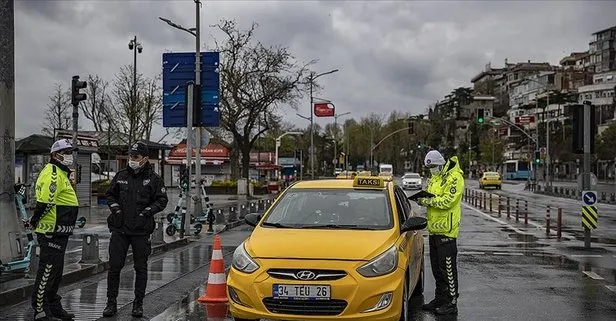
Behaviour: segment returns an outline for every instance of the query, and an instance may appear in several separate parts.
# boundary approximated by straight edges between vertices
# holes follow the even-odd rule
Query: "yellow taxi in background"
[[[343,171],[335,177],[337,178],[335,179],[352,179],[357,176],[357,173],[353,171]]]
[[[491,186],[496,188],[497,189],[501,189],[502,185],[502,179],[501,175],[497,172],[484,172],[482,176],[479,181],[479,183],[480,189],[484,189],[487,187]]]
[[[389,181],[393,181],[393,174],[389,172],[382,172],[377,175],[382,178],[386,181],[391,182]]]
[[[227,289],[231,315],[237,320],[273,319],[278,320],[361,320],[380,321],[409,320],[409,297],[422,295],[424,275],[424,243],[421,231],[426,227],[426,219],[415,215],[405,194],[400,187],[379,177],[358,177],[351,180],[328,180],[300,181],[287,188],[263,215],[255,213],[246,215],[245,221],[254,228],[253,233],[234,251],[232,266],[227,278]]]
[[[372,176],[372,175],[371,171],[359,171],[357,174],[357,176],[363,176],[367,177]]]

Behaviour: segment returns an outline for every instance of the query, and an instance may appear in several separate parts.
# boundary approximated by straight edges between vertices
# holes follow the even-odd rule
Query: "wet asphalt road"
[[[423,297],[412,302],[411,320],[614,320],[616,307],[616,251],[610,252],[607,246],[601,259],[581,256],[566,248],[580,243],[575,240],[557,242],[551,238],[541,238],[542,231],[534,228],[525,229],[517,224],[496,218],[464,205],[459,247],[459,267],[460,285],[459,312],[457,316],[436,318],[433,314],[420,311],[421,304],[432,299],[434,282],[429,264],[426,264],[426,289]],[[197,302],[196,298],[203,294],[209,271],[211,237],[203,236],[188,247],[165,253],[150,259],[148,290],[145,301],[145,320],[220,320],[206,317],[206,308]],[[99,275],[61,289],[64,307],[78,314],[77,320],[131,320],[130,313],[134,278],[131,265],[127,265],[123,271],[119,301],[121,308],[116,318],[100,318],[105,303],[106,273]],[[230,264],[232,250],[250,234],[250,228],[244,226],[221,234],[226,266]],[[15,306],[0,309],[0,320],[28,320],[32,318],[28,301]],[[429,255],[426,241],[426,256]]]
[[[528,191],[524,191],[524,183],[517,184],[502,184],[502,190],[487,189],[483,192],[504,196],[510,196],[511,214],[515,213],[515,200],[520,199],[520,207],[524,207],[524,200],[528,205],[528,211],[529,219],[539,226],[546,227],[546,211],[548,204],[551,208],[551,226],[556,227],[557,208],[562,208],[563,226],[563,231],[571,234],[580,240],[583,240],[584,233],[581,221],[581,208],[582,204],[581,200],[569,199],[532,193]],[[591,233],[593,243],[616,245],[616,205],[597,203],[596,206],[598,210],[599,220],[598,219],[599,227]],[[469,188],[473,188],[478,190],[478,182],[475,180],[467,180],[465,185]],[[522,208],[519,212],[523,213]],[[507,203],[503,200],[503,204]]]
[[[421,311],[421,304],[432,299],[434,282],[429,264],[426,264],[426,289],[423,296],[412,301],[411,320],[613,320],[616,313],[616,271],[609,269],[594,269],[584,261],[577,261],[552,251],[549,240],[543,241],[540,237],[521,236],[513,232],[516,227],[494,221],[478,211],[465,207],[463,211],[464,218],[459,241],[459,270],[460,286],[459,311],[458,316],[436,317],[431,313]],[[151,320],[207,320],[207,307],[197,302],[197,298],[203,294],[203,287],[198,287],[183,299],[175,302]],[[251,232],[246,229],[223,236],[227,246],[231,240],[236,246]],[[426,242],[426,262],[429,262],[429,254]],[[616,255],[610,265],[616,268]],[[233,320],[229,315],[224,320]]]

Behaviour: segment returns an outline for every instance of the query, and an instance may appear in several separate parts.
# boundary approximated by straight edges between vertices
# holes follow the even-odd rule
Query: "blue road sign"
[[[597,192],[595,191],[583,191],[582,194],[582,200],[585,206],[592,206],[596,204],[597,202]]]
[[[186,108],[185,104],[187,82],[195,82],[195,53],[163,53],[162,57],[163,71],[163,127],[186,127]],[[219,105],[220,99],[219,52],[201,52],[201,122],[204,127],[220,127],[220,122]]]

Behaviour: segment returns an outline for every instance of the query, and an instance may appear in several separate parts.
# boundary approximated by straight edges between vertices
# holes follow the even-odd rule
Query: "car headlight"
[[[356,270],[364,277],[375,277],[384,275],[388,274],[392,272],[396,269],[398,262],[398,254],[396,246],[394,245],[386,251],[375,258],[366,264]]]
[[[257,270],[259,266],[250,256],[245,249],[245,243],[243,243],[239,246],[238,246],[234,252],[232,266],[239,271],[246,273],[251,273]]]

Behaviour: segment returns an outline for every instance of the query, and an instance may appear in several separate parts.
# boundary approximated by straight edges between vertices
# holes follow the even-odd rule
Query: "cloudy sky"
[[[505,58],[511,61],[548,61],[554,64],[570,52],[587,50],[593,32],[615,25],[616,1],[477,1],[305,1],[301,0],[261,1],[206,0],[202,9],[202,38],[206,46],[212,46],[212,37],[222,38],[210,25],[222,19],[236,19],[242,27],[247,27],[254,21],[260,24],[256,37],[264,43],[288,46],[300,61],[320,60],[314,68],[317,73],[339,68],[340,72],[320,78],[319,83],[325,88],[320,95],[335,102],[338,112],[351,112],[356,119],[375,111],[384,114],[394,110],[422,113],[428,105],[456,87],[470,85],[470,78],[476,74],[490,61],[494,67],[502,66]],[[163,16],[187,27],[194,26],[194,4],[192,0],[134,0],[116,1],[70,0],[16,0],[16,137],[24,137],[41,129],[42,117],[55,83],[59,82],[69,89],[71,75],[98,74],[110,81],[121,66],[132,63],[132,53],[126,45],[135,34],[145,49],[137,58],[139,71],[151,77],[161,71],[161,56],[164,51],[194,51],[194,38],[186,33],[170,28],[156,17]],[[295,116],[287,118],[304,128],[308,122]],[[300,112],[309,116],[309,104],[307,98]],[[334,119],[318,119],[324,125]]]

